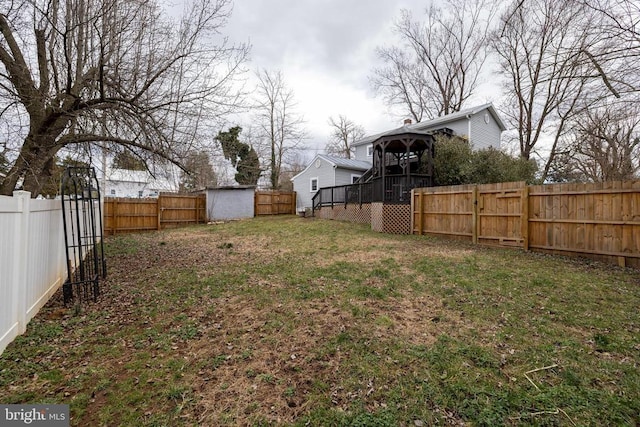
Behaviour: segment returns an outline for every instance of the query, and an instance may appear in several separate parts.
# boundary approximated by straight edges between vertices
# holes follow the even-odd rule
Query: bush
[[[515,158],[494,148],[488,148],[476,151],[473,150],[469,141],[459,137],[447,137],[437,136],[434,160],[434,176],[436,185],[482,184],[487,183],[522,181],[529,183],[534,182],[537,169],[536,161],[520,158]]]
[[[468,140],[458,137],[444,137],[440,135],[436,137],[434,161],[434,178],[437,185],[457,185],[469,183],[470,175],[472,168],[473,151],[471,145]]]
[[[473,152],[473,157],[471,162],[472,166],[471,170],[469,174],[470,182],[478,184],[503,182],[524,181],[528,183],[533,182],[537,168],[535,161],[521,158],[515,158],[492,147]]]

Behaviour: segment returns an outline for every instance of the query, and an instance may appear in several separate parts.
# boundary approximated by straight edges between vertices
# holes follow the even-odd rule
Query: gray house
[[[500,145],[501,133],[507,128],[491,103],[482,105],[467,109],[430,120],[412,124],[410,120],[405,121],[405,126],[408,131],[433,132],[440,131],[449,132],[456,135],[468,138],[476,150],[492,147],[499,149]],[[354,143],[355,159],[372,162],[373,154],[373,141],[390,131],[378,134],[368,136]]]
[[[371,160],[365,161],[335,157],[322,154],[318,154],[308,166],[301,172],[292,178],[293,188],[297,195],[296,206],[299,211],[312,206],[312,198],[318,190],[323,187],[329,187],[352,184],[365,172],[370,169],[372,165]]]
[[[507,128],[492,104],[488,103],[423,122],[412,124],[410,120],[406,120],[403,127],[368,136],[359,140],[351,145],[355,150],[355,159],[347,159],[323,155],[317,155],[306,169],[292,178],[294,190],[297,194],[297,209],[301,210],[312,206],[313,195],[321,188],[325,188],[351,184],[355,182],[360,176],[364,175],[363,180],[371,180],[371,174],[364,174],[372,168],[374,160],[374,141],[378,141],[390,135],[431,135],[435,133],[444,133],[468,138],[475,150],[493,147],[499,150],[501,134]]]

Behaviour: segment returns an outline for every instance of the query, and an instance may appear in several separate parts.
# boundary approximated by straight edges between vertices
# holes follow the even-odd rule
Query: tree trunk
[[[59,148],[54,144],[41,142],[44,140],[51,139],[32,135],[28,135],[17,159],[0,186],[0,194],[10,196],[17,187],[18,183],[22,180],[22,186],[23,190],[31,192],[31,197],[37,197],[46,181],[51,177],[51,170],[50,166]]]

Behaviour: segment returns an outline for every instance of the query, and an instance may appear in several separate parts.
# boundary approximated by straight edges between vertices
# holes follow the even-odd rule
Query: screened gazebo
[[[373,154],[373,163],[372,168],[362,175],[354,184],[321,188],[312,199],[314,211],[323,206],[333,206],[337,204],[358,204],[378,202],[397,204],[410,204],[410,193],[413,188],[434,186],[433,164],[435,139],[432,132],[424,132],[412,130],[406,126],[379,135],[372,143]],[[439,131],[444,133],[451,132],[447,129]]]
[[[370,179],[374,187],[375,199],[385,202],[409,203],[411,189],[418,187],[428,187],[434,185],[433,173],[434,139],[432,132],[423,132],[411,130],[405,126],[382,135],[373,142],[373,164]]]

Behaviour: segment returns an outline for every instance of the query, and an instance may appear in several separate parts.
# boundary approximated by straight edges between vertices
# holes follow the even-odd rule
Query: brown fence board
[[[254,208],[255,216],[269,215],[296,214],[296,192],[264,191],[255,191]]]
[[[551,184],[527,187],[523,182],[467,186],[442,187],[415,189],[412,195],[412,228],[414,233],[423,234],[449,235],[480,243],[504,246],[514,246],[541,251],[586,256],[620,264],[640,267],[640,180],[626,182]]]
[[[104,205],[104,222],[105,234],[108,235],[125,232],[135,232],[157,230],[179,226],[206,222],[206,195],[178,195],[161,193],[157,199],[109,198],[105,198]]]

